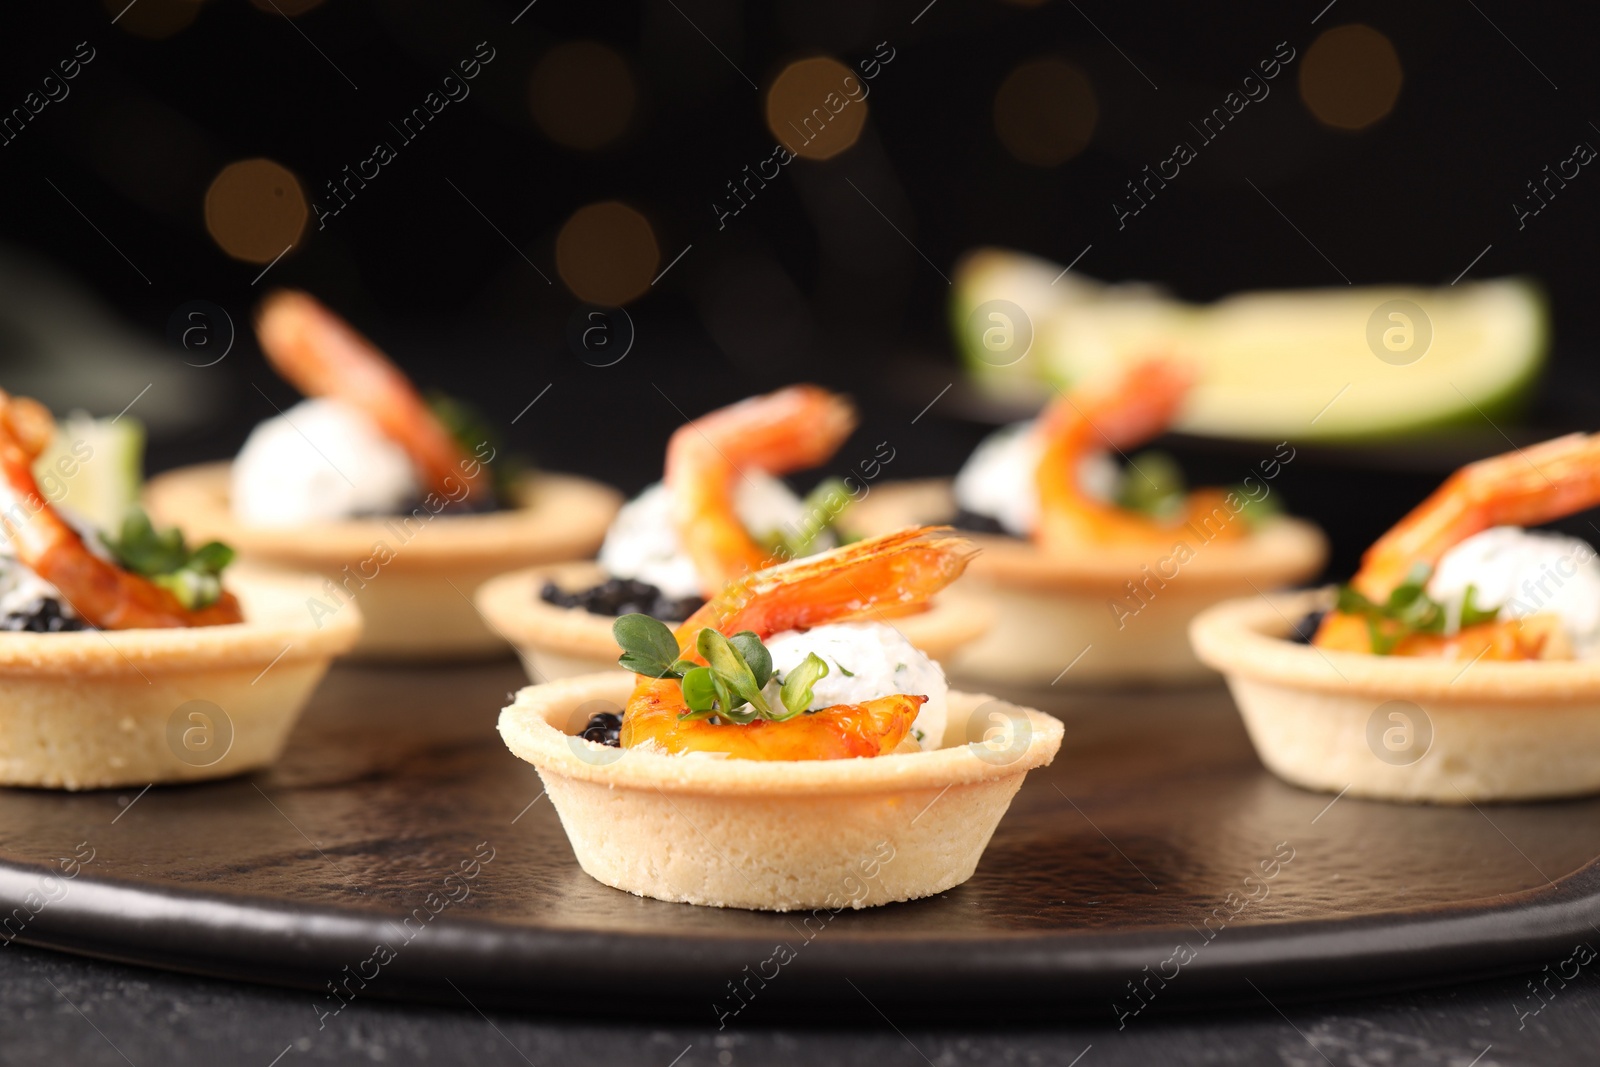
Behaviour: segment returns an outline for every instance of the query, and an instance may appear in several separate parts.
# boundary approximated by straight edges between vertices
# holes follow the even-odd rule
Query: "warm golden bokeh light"
[[[572,292],[582,300],[602,306],[622,306],[645,292],[656,274],[661,256],[651,225],[640,212],[615,200],[584,206],[572,215],[562,227],[556,241],[556,264],[561,277]]]
[[[795,155],[808,159],[824,160],[835,156],[856,144],[867,117],[869,87],[849,67],[830,57],[815,57],[792,62],[780,72],[767,91],[766,118],[769,129]]]
[[[636,108],[637,93],[632,73],[623,57],[606,45],[595,42],[573,42],[553,47],[538,60],[530,77],[529,98],[533,117],[546,136],[556,143],[574,149],[595,150],[615,140],[625,132]]]
[[[1385,117],[1394,107],[1402,86],[1403,74],[1398,54],[1387,36],[1364,24],[1351,24],[1328,29],[1309,46],[1299,71],[1299,89],[1302,100],[1317,120],[1336,129],[1359,130]]]
[[[1042,167],[1055,167],[1081,152],[1091,138],[1099,115],[1094,89],[1086,74],[1077,66],[1052,56],[1024,62],[1011,72],[997,90],[994,102],[994,122],[997,135],[1008,151],[1020,161]]]
[[[103,0],[102,7],[116,20],[119,27],[131,35],[150,40],[160,40],[171,36],[193,23],[202,5],[202,0],[140,0],[130,5],[129,0]]]
[[[252,159],[232,163],[220,170],[205,194],[204,214],[207,231],[227,255],[245,262],[267,264],[301,239],[309,216],[307,201],[299,181],[292,172],[270,159]]]
[[[320,6],[323,0],[250,0],[253,6],[265,12],[295,17]]]

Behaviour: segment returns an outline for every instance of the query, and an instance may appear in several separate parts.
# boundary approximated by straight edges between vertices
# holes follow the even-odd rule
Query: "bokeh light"
[[[576,150],[595,150],[615,140],[625,132],[636,108],[637,92],[632,74],[625,59],[610,47],[600,43],[583,41],[563,44],[550,49],[537,62],[530,77],[529,94],[530,108],[537,125],[553,142]]]
[[[103,0],[102,7],[111,15],[122,30],[134,36],[149,40],[162,40],[192,25],[200,10],[203,0],[143,0],[130,4],[128,0]]]
[[[205,195],[204,214],[207,231],[228,256],[251,263],[267,264],[300,240],[309,217],[307,201],[299,180],[291,171],[274,161],[262,158],[235,162],[224,167],[212,181]]]
[[[1402,66],[1392,42],[1380,32],[1363,24],[1350,24],[1325,30],[1309,47],[1299,69],[1299,89],[1302,100],[1317,120],[1336,129],[1359,130],[1381,119],[1393,109],[1403,82]]]
[[[1093,135],[1098,116],[1098,103],[1089,77],[1077,66],[1055,57],[1044,57],[1020,64],[1006,78],[996,92],[993,111],[996,133],[1003,145],[1019,161],[1042,167],[1055,167],[1081,152]]]
[[[781,71],[768,90],[766,100],[766,119],[770,131],[797,156],[815,160],[829,159],[854,146],[867,119],[870,85],[842,63],[829,57],[813,57],[792,62]]]
[[[616,200],[587,205],[573,214],[562,227],[556,239],[556,261],[559,274],[570,290],[580,299],[602,306],[622,306],[646,292],[659,267],[660,255],[654,232],[642,213]]]

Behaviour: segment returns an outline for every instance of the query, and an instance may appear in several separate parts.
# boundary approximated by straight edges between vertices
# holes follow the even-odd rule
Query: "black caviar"
[[[612,747],[620,747],[621,716],[608,712],[601,712],[592,716],[580,735],[584,740]]]
[[[969,532],[1013,537],[1017,536],[1003,526],[997,518],[962,508],[958,510],[949,522],[952,527]]]
[[[593,614],[608,616],[618,616],[637,613],[666,621],[683,621],[706,602],[703,598],[692,596],[679,598],[665,597],[656,586],[635,579],[611,578],[590,588],[569,592],[562,590],[554,581],[546,582],[540,593],[541,599],[556,606],[567,608],[581,608]]]
[[[50,633],[86,630],[90,628],[82,619],[64,614],[60,602],[52,598],[42,598],[26,612],[11,612],[0,618],[0,630],[20,632]]]
[[[1314,611],[1307,614],[1294,625],[1293,632],[1289,635],[1292,642],[1299,644],[1309,644],[1315,635],[1326,613],[1325,611]]]

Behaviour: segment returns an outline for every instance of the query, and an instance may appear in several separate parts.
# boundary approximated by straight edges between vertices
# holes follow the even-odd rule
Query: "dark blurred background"
[[[1522,416],[1434,443],[1306,448],[1280,488],[1292,507],[1331,528],[1338,569],[1455,463],[1557,430],[1594,425],[1600,316],[1591,294],[1600,178],[1584,172],[1521,228],[1512,204],[1581,140],[1598,144],[1593,13],[1494,1],[1123,4],[1094,0],[773,0],[663,0],[619,5],[537,0],[205,0],[68,1],[9,5],[0,74],[0,145],[0,383],[107,415],[128,404],[151,427],[150,470],[234,453],[251,426],[297,398],[264,364],[247,326],[255,303],[273,285],[310,289],[389,351],[420,383],[472,399],[538,464],[597,476],[633,492],[658,474],[663,441],[684,416],[797,379],[853,392],[866,422],[841,464],[886,438],[897,450],[890,477],[951,473],[994,416],[962,385],[947,322],[954,263],[973,246],[1004,245],[1048,257],[1098,279],[1152,279],[1193,300],[1251,288],[1413,282],[1528,274],[1549,293],[1556,347],[1542,388]],[[1138,217],[1120,229],[1111,202],[1280,47],[1304,56],[1321,34],[1354,24],[1371,27],[1331,94],[1303,91],[1298,61]],[[769,114],[841,69],[875,74],[809,150],[765,183],[729,188],[771,162]],[[635,336],[625,359],[599,368],[568,339],[586,304],[624,304]],[[238,332],[226,359],[204,351],[172,343],[169,326],[192,300],[222,308]],[[1198,478],[1238,479],[1260,448],[1186,439],[1176,445]],[[394,158],[366,164],[383,141]]]

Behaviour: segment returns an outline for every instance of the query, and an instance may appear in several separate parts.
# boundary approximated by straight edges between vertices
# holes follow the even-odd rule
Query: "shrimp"
[[[1087,456],[1111,448],[1119,450],[1156,436],[1171,422],[1191,385],[1193,375],[1181,365],[1167,359],[1150,359],[1134,366],[1111,388],[1072,397],[1063,394],[1041,417],[1036,430],[1045,442],[1035,477],[1040,503],[1040,518],[1034,537],[1042,549],[1057,554],[1081,549],[1086,544],[1168,542],[1174,528],[1191,523],[1205,532],[1205,539],[1242,537],[1248,530],[1236,510],[1225,506],[1224,490],[1198,489],[1187,496],[1182,515],[1174,522],[1164,522],[1094,498],[1080,484],[1080,465]]]
[[[56,587],[67,602],[87,623],[101,629],[165,628],[221,625],[242,622],[242,614],[234,595],[224,592],[219,600],[204,609],[185,609],[175,594],[92,553],[76,530],[63,521],[41,494],[32,472],[32,463],[48,443],[55,429],[49,411],[35,401],[0,393],[0,524],[19,562]]]
[[[664,481],[672,497],[676,530],[707,591],[721,589],[727,582],[776,562],[769,552],[753,539],[738,516],[734,498],[745,466],[776,474],[817,466],[831,456],[855,427],[855,411],[846,399],[815,386],[800,385],[746,400],[712,412],[680,427],[668,442]]]
[[[1455,544],[1496,525],[1533,527],[1600,504],[1600,436],[1574,433],[1524,449],[1484,459],[1461,468],[1368,549],[1350,585],[1369,599],[1381,603],[1421,565],[1432,568]],[[1447,636],[1424,634],[1407,635],[1392,650],[1398,655],[1428,655],[1449,658],[1532,659],[1551,653],[1550,632],[1530,618],[1481,623]],[[1370,652],[1371,641],[1364,618],[1332,611],[1324,618],[1313,641],[1318,647]]]
[[[476,467],[401,371],[367,339],[307,293],[284,290],[266,297],[258,311],[256,329],[263,350],[277,371],[306,396],[335,398],[361,411],[377,425],[381,432],[405,451],[424,486],[469,508],[493,491],[487,481],[463,476],[463,472]]]
[[[971,542],[951,534],[947,528],[910,528],[760,571],[728,587],[691,616],[675,633],[683,658],[701,662],[694,648],[699,631],[707,626],[728,635],[749,629],[764,639],[787,630],[870,617],[884,610],[922,604],[960,575],[977,550]],[[757,720],[744,726],[678,718],[686,709],[678,681],[640,676],[623,716],[621,743],[624,748],[653,741],[671,752],[716,752],[747,759],[832,759],[879,755],[893,751],[907,735],[926,696],[895,694],[857,704],[829,707],[782,722]]]

